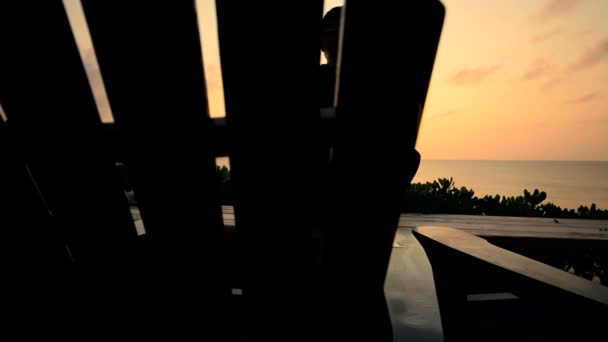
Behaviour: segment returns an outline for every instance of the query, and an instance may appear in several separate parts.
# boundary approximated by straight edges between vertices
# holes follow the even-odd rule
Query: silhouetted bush
[[[216,165],[216,171],[219,187],[220,201],[222,205],[232,205],[232,185],[231,180],[230,173],[229,169],[225,166],[220,167]]]
[[[546,193],[537,189],[530,193],[527,189],[523,189],[523,196],[511,197],[497,195],[493,196],[487,195],[481,198],[475,196],[474,191],[465,187],[457,188],[452,178],[441,178],[432,182],[420,183],[413,183],[403,197],[402,204],[402,212],[414,212],[430,214],[457,214],[538,217],[565,218],[608,219],[608,210],[598,209],[595,203],[591,207],[580,206],[577,210],[562,208],[552,203],[541,204],[547,197]]]

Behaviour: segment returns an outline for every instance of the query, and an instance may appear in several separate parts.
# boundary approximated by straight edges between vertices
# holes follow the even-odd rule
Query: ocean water
[[[531,191],[538,189],[547,193],[547,198],[544,203],[551,202],[564,208],[575,209],[582,205],[590,206],[594,202],[599,208],[608,209],[608,161],[468,161],[446,160],[423,160],[413,182],[422,182],[431,181],[438,178],[447,178],[452,177],[457,187],[464,186],[474,190],[477,196],[492,195],[498,194],[511,196],[522,195],[525,188]]]
[[[476,196],[493,195],[498,194],[508,196],[523,195],[524,188],[530,191],[537,189],[547,192],[547,198],[544,203],[551,202],[563,208],[575,209],[582,205],[590,206],[594,202],[600,209],[608,209],[608,161],[480,161],[438,160],[423,160],[413,182],[421,182],[432,181],[438,178],[453,178],[456,186],[460,187],[464,186],[475,191]],[[228,165],[228,158],[218,158],[218,165]]]

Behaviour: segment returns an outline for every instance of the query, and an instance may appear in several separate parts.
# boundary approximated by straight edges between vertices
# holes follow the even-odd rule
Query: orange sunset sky
[[[424,113],[417,147],[424,159],[555,160],[608,160],[608,19],[608,0],[443,0],[447,14]],[[223,116],[224,112],[214,0],[197,0],[211,116]],[[106,99],[95,59],[77,0],[65,0],[103,121],[111,121],[111,111]],[[344,2],[339,0],[326,0],[325,11]]]

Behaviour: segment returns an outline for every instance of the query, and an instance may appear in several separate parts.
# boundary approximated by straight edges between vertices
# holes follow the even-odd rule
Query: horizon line
[[[511,161],[515,162],[522,161],[528,161],[551,162],[608,162],[608,160],[604,159],[469,159],[465,158],[461,159],[451,158],[422,158],[421,161]]]

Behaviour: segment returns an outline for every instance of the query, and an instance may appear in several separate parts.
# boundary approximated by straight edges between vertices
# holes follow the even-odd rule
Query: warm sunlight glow
[[[215,0],[197,0],[196,2],[199,28],[199,32],[201,37],[204,68],[209,106],[209,112],[211,117],[225,117],[225,107],[219,48]]]
[[[608,3],[604,0],[444,0],[447,11],[445,24],[432,79],[417,147],[425,159],[492,159],[579,160],[608,160],[608,20]]]
[[[95,100],[101,121],[105,123],[113,123],[114,119],[112,113],[95,53],[90,34],[82,6],[80,0],[63,0],[64,6],[66,10],[72,29],[85,69]]]
[[[447,13],[429,92],[417,147],[424,159],[608,160],[608,20],[608,3],[604,0],[443,0]],[[377,60],[370,61],[370,67],[382,61],[382,47],[374,47],[378,50]],[[343,1],[325,1],[325,12],[339,4]]]
[[[444,0],[447,14],[430,87],[417,146],[424,159],[608,160],[608,42],[608,2],[600,0]],[[214,0],[197,0],[197,5],[210,113],[212,117],[223,117],[225,112]],[[65,1],[103,122],[110,122],[112,118],[79,1]],[[343,4],[344,0],[327,0],[324,5],[324,11]],[[382,62],[382,47],[374,47],[377,51],[377,60],[369,60],[370,67]]]

